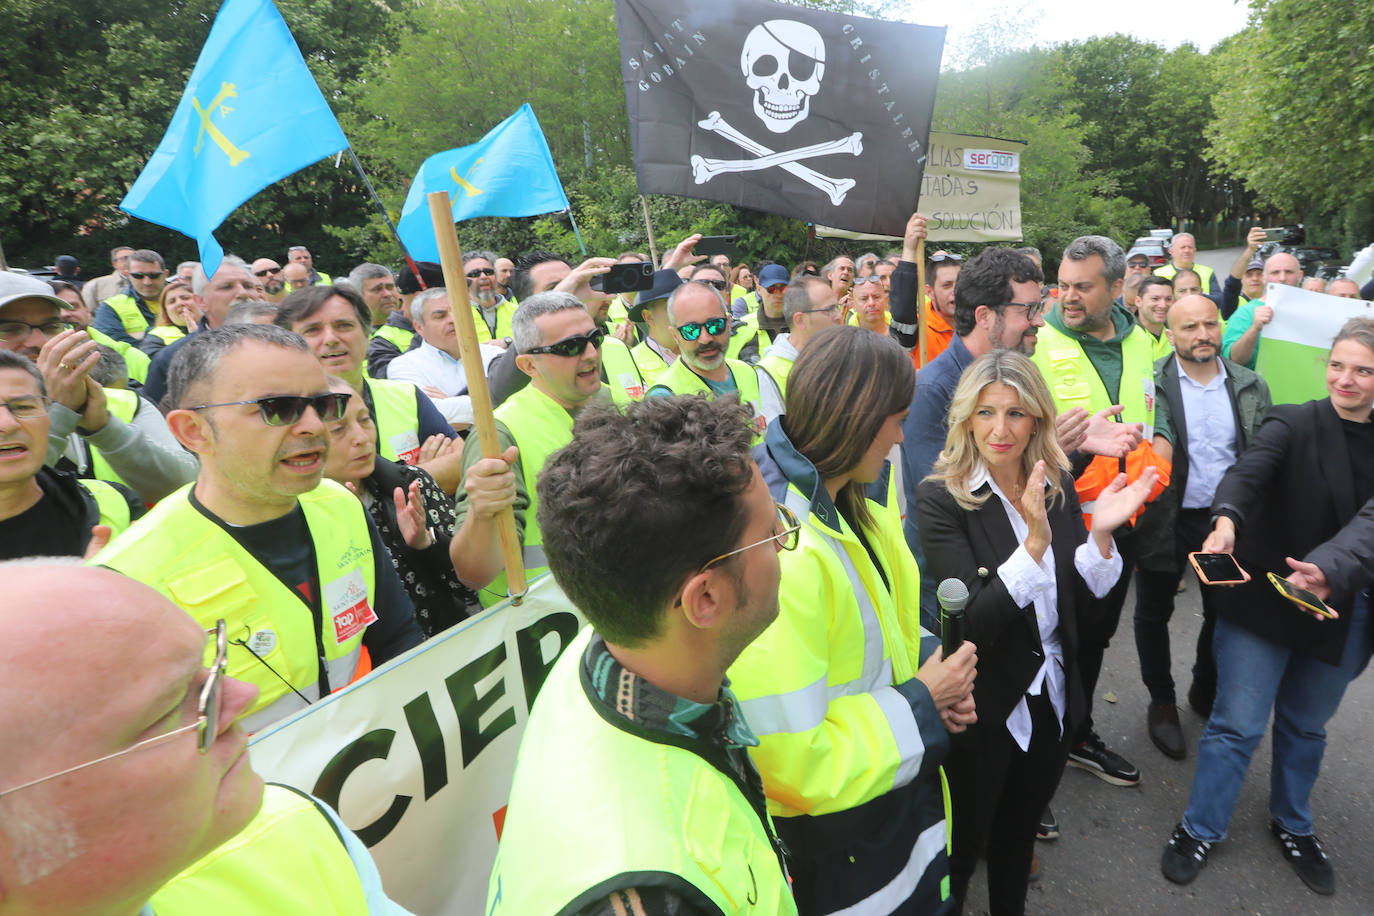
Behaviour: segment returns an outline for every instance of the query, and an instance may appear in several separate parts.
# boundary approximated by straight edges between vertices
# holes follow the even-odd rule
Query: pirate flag
[[[757,0],[615,0],[620,47],[639,191],[709,199],[852,230],[900,236],[919,199],[945,29],[882,21]]]

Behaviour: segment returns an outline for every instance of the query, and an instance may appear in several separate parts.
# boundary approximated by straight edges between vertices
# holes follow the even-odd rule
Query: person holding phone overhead
[[[953,740],[946,768],[953,811],[950,871],[952,892],[961,907],[979,855],[986,849],[989,910],[996,916],[1023,913],[1037,824],[1061,777],[1075,730],[1087,711],[1077,657],[1078,623],[1092,596],[1100,598],[1119,580],[1124,562],[1111,534],[1139,509],[1152,489],[1157,471],[1149,468],[1129,487],[1123,473],[1096,498],[1091,533],[1086,531],[1068,460],[1057,440],[1054,401],[1044,378],[1029,359],[1015,350],[996,350],[974,360],[964,372],[950,402],[947,441],[930,474],[917,488],[915,511],[926,562],[923,574],[938,580],[954,577],[969,587],[965,634],[983,656],[973,694],[979,721]]]
[[[1161,869],[1168,880],[1184,885],[1196,878],[1214,844],[1223,840],[1251,758],[1273,711],[1274,725],[1269,825],[1282,854],[1312,891],[1334,894],[1334,870],[1314,831],[1310,798],[1325,750],[1325,726],[1338,707],[1348,683],[1364,669],[1372,655],[1368,582],[1355,580],[1327,599],[1340,616],[1328,620],[1285,598],[1267,580],[1266,572],[1289,573],[1302,557],[1338,533],[1374,494],[1374,421],[1374,319],[1350,319],[1335,336],[1325,371],[1329,397],[1303,404],[1273,406],[1254,441],[1220,482],[1213,503],[1213,530],[1203,545],[1204,552],[1234,553],[1251,580],[1216,592],[1219,616],[1213,641],[1218,677],[1215,705],[1198,747],[1198,760],[1188,805],[1163,854]]]

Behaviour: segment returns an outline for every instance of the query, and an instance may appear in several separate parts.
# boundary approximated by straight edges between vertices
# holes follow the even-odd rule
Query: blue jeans
[[[1309,801],[1311,790],[1319,774],[1326,741],[1325,724],[1337,710],[1348,683],[1361,673],[1371,657],[1369,590],[1359,593],[1350,612],[1352,617],[1340,665],[1329,665],[1264,639],[1224,618],[1217,621],[1214,639],[1218,678],[1215,706],[1198,745],[1198,763],[1182,825],[1192,837],[1209,842],[1223,841],[1254,750],[1265,733],[1271,708],[1274,714],[1273,755],[1271,767],[1270,814],[1281,828],[1299,836],[1314,833]]]

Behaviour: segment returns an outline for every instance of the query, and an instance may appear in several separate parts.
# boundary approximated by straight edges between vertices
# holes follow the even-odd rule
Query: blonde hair
[[[996,350],[978,358],[964,371],[953,395],[949,411],[947,441],[928,478],[942,481],[957,503],[966,510],[975,510],[983,505],[990,494],[975,496],[969,489],[969,479],[983,460],[974,439],[971,421],[983,391],[989,385],[1002,384],[1016,391],[1022,406],[1038,421],[1021,459],[1023,472],[1028,476],[1038,461],[1043,460],[1046,468],[1045,491],[1052,500],[1062,501],[1061,472],[1070,469],[1070,462],[1059,444],[1055,428],[1056,409],[1049,389],[1040,372],[1027,357],[1014,350]]]

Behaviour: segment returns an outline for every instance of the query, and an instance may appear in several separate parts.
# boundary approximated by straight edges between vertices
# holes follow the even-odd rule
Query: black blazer
[[[996,570],[1020,546],[1001,501],[992,495],[979,510],[970,512],[960,507],[941,481],[925,480],[917,487],[916,511],[926,562],[921,574],[935,582],[957,577],[969,588],[970,600],[966,610],[966,637],[976,645],[979,659],[974,694],[980,725],[1000,729],[1025,692],[1044,660],[1033,603],[1021,609],[1013,601]],[[1050,506],[1049,512],[1058,597],[1059,632],[1066,675],[1065,736],[1072,735],[1086,712],[1077,656],[1079,623],[1092,597],[1074,565],[1074,550],[1088,538],[1071,475],[1064,474],[1060,480],[1065,492],[1064,503]],[[977,491],[992,493],[989,484]]]
[[[1349,625],[1348,613],[1335,621],[1318,621],[1303,613],[1279,595],[1265,577],[1267,570],[1286,577],[1291,571],[1284,557],[1301,558],[1336,534],[1358,513],[1349,451],[1340,421],[1328,398],[1299,405],[1277,405],[1271,409],[1253,442],[1221,480],[1214,498],[1212,513],[1230,515],[1237,524],[1236,557],[1253,578],[1248,584],[1214,589],[1219,614],[1268,640],[1333,664],[1339,661]],[[1332,595],[1329,603],[1339,611],[1348,611],[1352,596],[1347,587]]]

